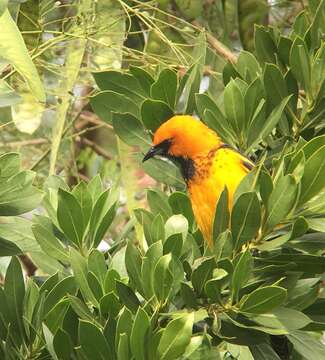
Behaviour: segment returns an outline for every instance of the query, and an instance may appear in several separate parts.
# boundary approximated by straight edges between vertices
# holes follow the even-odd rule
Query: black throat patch
[[[168,157],[168,158],[176,163],[180,167],[182,175],[185,181],[188,182],[195,174],[195,165],[193,160],[188,158],[183,157],[169,156]]]

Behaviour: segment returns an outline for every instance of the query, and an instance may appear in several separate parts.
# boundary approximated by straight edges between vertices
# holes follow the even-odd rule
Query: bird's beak
[[[168,139],[162,142],[151,147],[144,157],[143,160],[143,162],[157,155],[166,156],[171,145],[171,141],[172,140]]]
[[[160,149],[154,146],[149,149],[149,150],[145,155],[142,161],[143,162],[147,161],[148,160],[156,155],[160,152]]]

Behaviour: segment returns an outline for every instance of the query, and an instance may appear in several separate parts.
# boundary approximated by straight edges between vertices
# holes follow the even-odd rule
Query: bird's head
[[[155,132],[153,140],[153,145],[144,157],[143,162],[157,155],[169,158],[182,159],[188,159],[193,160],[197,156],[206,154],[213,148],[221,144],[221,141],[215,132],[210,129],[200,121],[188,115],[178,115],[173,117],[161,125]]]

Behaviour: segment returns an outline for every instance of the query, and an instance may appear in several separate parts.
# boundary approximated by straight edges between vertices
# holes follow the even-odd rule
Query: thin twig
[[[99,155],[103,157],[108,160],[111,160],[112,158],[110,154],[103,148],[94,142],[88,139],[89,138],[80,137],[76,137],[76,141],[81,143],[89,147]]]
[[[49,142],[47,139],[43,138],[37,138],[35,139],[27,140],[17,141],[5,143],[0,143],[0,147],[5,147],[14,148],[18,147],[27,146],[39,145],[44,144]]]
[[[235,64],[237,61],[237,55],[235,54],[228,48],[222,43],[214,37],[211,33],[207,32],[206,31],[207,40],[211,47],[220,55],[227,60],[231,61],[230,62]],[[202,31],[204,31],[204,29],[197,21],[193,21],[193,24],[197,27]]]

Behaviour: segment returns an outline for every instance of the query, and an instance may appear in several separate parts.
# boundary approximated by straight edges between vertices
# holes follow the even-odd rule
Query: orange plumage
[[[223,143],[217,134],[200,121],[186,115],[175,116],[161,125],[155,132],[153,142],[153,146],[145,156],[144,161],[156,155],[160,155],[168,158],[174,161],[180,165],[189,193],[194,214],[198,225],[209,245],[212,243],[212,229],[217,200],[225,187],[227,187],[229,196],[229,206],[231,209],[235,190],[241,181],[253,167],[253,164],[246,158],[235,150]]]

